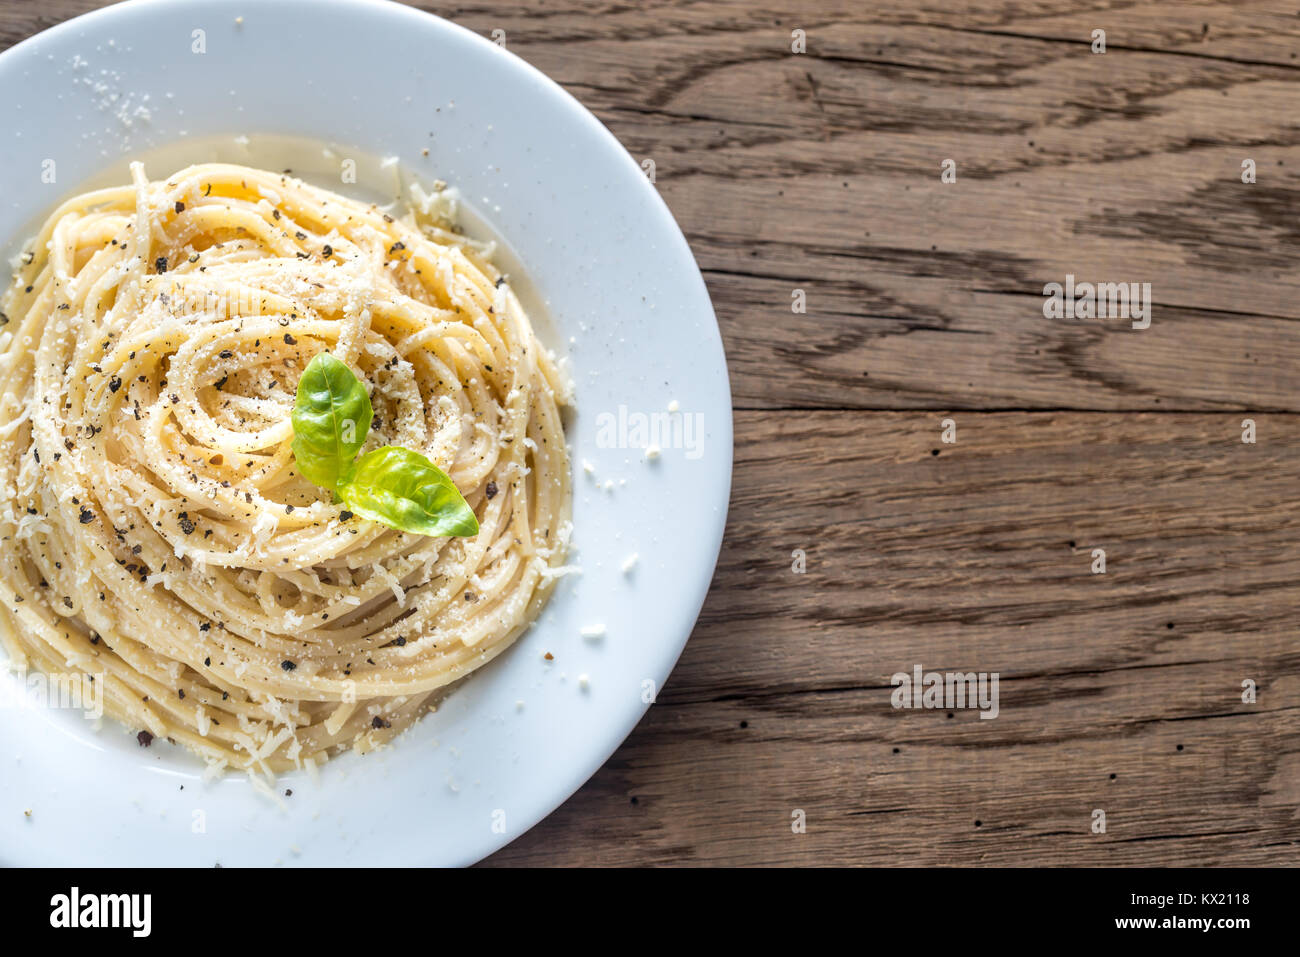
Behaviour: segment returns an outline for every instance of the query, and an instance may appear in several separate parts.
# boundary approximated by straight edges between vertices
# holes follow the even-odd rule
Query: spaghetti
[[[485,248],[466,240],[424,206],[398,217],[290,177],[235,165],[195,165],[157,182],[132,163],[133,185],[78,195],[56,209],[22,258],[0,313],[0,637],[15,667],[95,675],[108,713],[135,731],[181,743],[214,765],[266,774],[316,763],[346,749],[369,750],[408,727],[432,706],[435,692],[501,653],[535,618],[563,567],[569,532],[569,471],[560,411],[569,387]],[[480,533],[473,538],[430,538],[363,521],[298,474],[290,447],[295,383],[310,360],[326,350],[351,367],[370,390],[374,416],[365,449],[391,444],[419,451],[450,476],[478,517]]]

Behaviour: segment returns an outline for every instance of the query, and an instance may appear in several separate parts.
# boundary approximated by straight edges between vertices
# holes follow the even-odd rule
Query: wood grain
[[[1257,445],[1241,443],[1240,416],[1220,414],[956,413],[957,444],[940,444],[937,414],[842,411],[779,415],[754,411],[737,415],[736,478],[726,543],[700,623],[665,691],[619,754],[566,806],[495,858],[514,863],[1121,864],[1294,864],[1300,840],[1300,655],[1290,625],[1300,592],[1300,510],[1292,480],[1300,460],[1300,421],[1289,415],[1259,416]],[[971,711],[895,710],[890,675],[924,670],[1000,673],[1000,714],[990,721]],[[791,813],[806,811],[807,834],[791,833]],[[1092,573],[1094,547],[1106,551],[1106,573]],[[807,571],[792,572],[792,550],[806,550]],[[1107,832],[1091,833],[1093,810],[1106,812]],[[1246,678],[1259,688],[1253,705],[1240,700]]]
[[[557,80],[600,117],[638,160],[654,159],[657,184],[694,249],[720,317],[737,410],[735,478],[726,541],[699,625],[668,685],[632,737],[576,796],[488,864],[1300,864],[1300,651],[1291,628],[1299,590],[1300,358],[1297,199],[1300,13],[1286,4],[1134,2],[1081,9],[1066,0],[1009,0],[924,6],[905,1],[485,2],[419,5],[485,35],[504,29],[508,48]],[[928,670],[999,672],[1000,716],[893,709],[889,676],[918,664]],[[1120,320],[1046,320],[1042,311],[1044,283],[1079,280],[1151,282],[1152,327],[1136,331]],[[0,47],[95,6],[94,0],[0,1]],[[956,420],[957,443],[939,441],[943,418]],[[1093,548],[1106,550],[1106,574],[1092,574]],[[1242,419],[1255,420],[1258,442],[1242,443]],[[807,32],[807,54],[790,52],[795,29]],[[1241,182],[1242,160],[1255,160],[1257,183]],[[944,159],[956,162],[956,183],[939,181]],[[1106,30],[1106,53],[1091,52],[1093,30]],[[807,833],[791,833],[794,810],[806,812]],[[791,312],[793,290],[805,290],[807,312]],[[793,550],[807,553],[806,573],[791,571]],[[1094,810],[1106,811],[1106,833],[1091,832]],[[1253,704],[1241,701],[1245,679],[1259,688]]]
[[[1041,408],[1134,409],[1297,408],[1297,281],[1292,272],[1296,194],[1287,170],[1300,166],[1300,143],[1292,119],[1300,72],[1291,54],[1300,43],[1300,18],[1282,6],[1145,4],[1075,14],[1073,3],[992,3],[919,12],[912,3],[735,3],[468,11],[462,21],[482,32],[504,28],[511,48],[562,82],[611,127],[634,156],[656,161],[657,185],[682,224],[713,292],[727,344],[736,404],[741,408]],[[1151,329],[1138,333],[1121,322],[1051,322],[1042,315],[1042,287],[1069,274],[1092,280],[1151,282],[1155,304]],[[800,287],[809,295],[806,315],[791,314],[791,293]],[[808,54],[790,54],[791,30],[807,31]],[[1091,30],[1107,29],[1107,53],[1091,53]],[[1241,183],[1241,161],[1255,159],[1259,182]],[[957,183],[939,182],[944,159],[957,163]]]

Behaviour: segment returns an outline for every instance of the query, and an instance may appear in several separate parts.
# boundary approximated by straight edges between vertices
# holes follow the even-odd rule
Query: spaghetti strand
[[[215,765],[268,774],[384,743],[428,712],[437,691],[504,651],[536,617],[564,564],[570,529],[569,468],[560,411],[570,389],[512,291],[478,246],[413,211],[399,218],[291,177],[235,165],[205,163],[153,182],[133,163],[131,185],[70,198],[49,216],[0,303],[0,636],[12,664],[49,673],[85,672],[102,682],[106,712],[132,729],[175,740]],[[365,381],[376,414],[364,451],[391,443],[419,451],[451,477],[479,518],[480,534],[472,539],[427,538],[363,521],[297,474],[291,450],[293,397],[303,368],[319,352],[330,351]]]

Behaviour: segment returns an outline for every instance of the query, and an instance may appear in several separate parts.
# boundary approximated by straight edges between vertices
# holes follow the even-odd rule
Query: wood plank
[[[887,63],[775,54],[776,31],[673,92],[662,113],[621,118],[612,126],[636,156],[656,159],[658,184],[686,231],[710,285],[721,318],[739,407],[1057,407],[1111,409],[1296,408],[1296,338],[1295,234],[1283,217],[1296,203],[1289,173],[1300,161],[1289,117],[1300,73],[1289,67],[1120,50],[1094,57],[1085,45],[915,26],[851,30],[837,23],[833,35],[852,49],[872,40]],[[1069,274],[1092,281],[1149,281],[1154,302],[1152,328],[1138,333],[1122,321],[1065,321],[1044,319],[1042,289]],[[658,62],[604,45],[611,65]],[[1244,158],[1256,160],[1259,182],[1239,182]],[[957,162],[957,183],[940,183],[940,163]],[[793,290],[806,290],[807,314],[791,314]],[[649,83],[649,77],[630,75],[626,86]]]
[[[638,730],[591,783],[548,820],[493,858],[491,863],[1194,864],[1300,863],[1300,659],[1292,620],[1300,595],[1300,509],[1293,478],[1300,463],[1300,419],[1287,415],[1257,417],[1257,445],[1241,443],[1240,416],[1222,414],[956,413],[957,444],[940,443],[939,413],[813,412],[795,417],[750,411],[737,416],[736,475],[727,540],[701,621],[670,681]],[[999,715],[987,721],[973,711],[894,710],[890,676],[919,664],[927,671],[1000,673]],[[796,807],[808,813],[808,833],[792,835],[789,816]],[[1106,573],[1091,573],[1093,547],[1106,549]],[[1106,834],[1090,832],[1096,808],[1107,812]],[[1241,702],[1244,679],[1257,682],[1257,702]],[[805,574],[791,571],[796,547],[808,554]]]

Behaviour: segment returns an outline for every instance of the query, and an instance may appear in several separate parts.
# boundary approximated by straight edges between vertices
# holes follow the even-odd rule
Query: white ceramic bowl
[[[552,344],[571,358],[578,407],[569,432],[574,461],[574,559],[584,572],[563,582],[538,623],[510,650],[459,687],[438,711],[381,753],[332,761],[315,784],[303,774],[282,777],[278,789],[294,791],[279,808],[237,776],[205,784],[198,761],[163,743],[146,750],[110,719],[98,730],[78,712],[16,704],[18,681],[6,675],[0,715],[0,860],[7,864],[190,865],[466,864],[486,856],[529,828],[579,788],[630,732],[667,678],[689,635],[709,585],[725,522],[732,452],[730,395],[720,338],[705,287],[686,243],[652,184],[607,130],[559,86],[501,47],[458,26],[403,6],[374,0],[135,0],[61,24],[0,54],[0,167],[8,187],[0,201],[0,238],[7,258],[57,201],[109,172],[125,183],[127,161],[176,140],[273,133],[349,145],[371,154],[399,156],[416,173],[449,181],[506,237],[550,314]],[[675,402],[679,409],[658,461],[646,461],[637,427]],[[604,638],[584,639],[581,630],[604,624]]]

